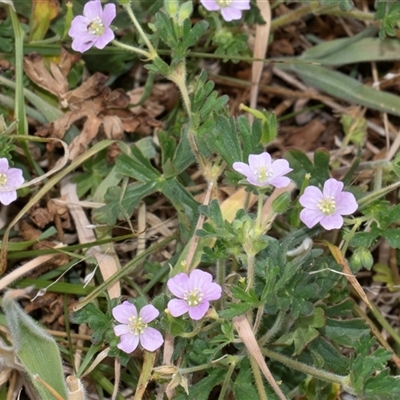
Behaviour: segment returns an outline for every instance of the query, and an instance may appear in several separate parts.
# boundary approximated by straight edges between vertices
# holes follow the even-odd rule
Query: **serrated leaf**
[[[248,303],[231,303],[226,305],[226,309],[223,310],[219,313],[221,318],[227,319],[229,320],[236,316],[244,314],[248,311],[253,307],[253,305]]]
[[[362,319],[341,320],[329,318],[326,318],[326,325],[321,332],[327,337],[340,345],[348,347],[353,347],[354,343],[359,340],[360,336],[367,335],[369,334],[369,328]]]

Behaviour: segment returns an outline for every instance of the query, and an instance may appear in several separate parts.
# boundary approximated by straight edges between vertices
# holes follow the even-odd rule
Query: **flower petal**
[[[176,297],[183,298],[184,294],[184,290],[186,292],[189,279],[188,275],[184,273],[181,273],[171,278],[167,281],[167,286],[171,293],[175,295]]]
[[[189,311],[190,308],[186,301],[178,299],[173,299],[171,300],[170,300],[167,307],[169,311],[173,317],[178,317],[184,314]]]
[[[133,316],[137,316],[137,310],[135,306],[129,302],[125,300],[122,304],[117,306],[112,309],[112,314],[115,319],[119,322],[123,324],[128,324],[129,322],[129,318]]]
[[[101,18],[105,28],[108,29],[111,24],[111,22],[115,19],[116,15],[116,8],[115,4],[109,3],[105,5],[102,16]]]
[[[215,11],[220,10],[221,7],[219,6],[215,0],[200,0],[201,3],[206,10],[211,11]]]
[[[140,310],[139,316],[142,318],[143,322],[147,324],[159,316],[159,311],[152,305],[150,304],[145,306]]]
[[[237,20],[241,19],[242,15],[242,11],[237,9],[233,7],[224,7],[222,8],[221,9],[221,13],[224,19],[224,20],[228,22],[233,20]]]
[[[126,334],[131,334],[128,325],[120,324],[122,325],[115,325],[113,329],[116,336],[120,336]]]
[[[78,37],[82,35],[88,34],[87,30],[87,26],[90,22],[91,21],[87,18],[83,16],[77,16],[71,21],[71,26],[68,32],[69,36],[73,38]]]
[[[344,185],[342,182],[338,181],[332,178],[327,180],[324,184],[323,191],[324,196],[330,196],[334,197],[334,198],[341,193]]]
[[[2,203],[4,205],[8,205],[10,204],[17,199],[17,192],[15,191],[0,191],[0,203]]]
[[[319,201],[320,200],[324,198],[323,194],[322,193],[317,187],[313,186],[308,186],[305,190],[303,194],[299,199],[299,203],[304,207],[312,209],[319,210],[318,206],[317,205]]]
[[[120,337],[120,343],[116,346],[120,349],[126,353],[130,353],[136,349],[139,343],[139,336],[137,335],[129,334],[125,334]]]
[[[341,228],[343,224],[343,220],[342,216],[338,213],[335,213],[331,215],[324,216],[320,222],[321,226],[322,226],[327,230],[337,229]]]
[[[211,283],[206,286],[202,286],[203,295],[204,300],[211,301],[220,299],[222,294],[222,289],[220,285],[216,283]]]
[[[284,159],[279,159],[273,162],[272,162],[271,166],[273,173],[272,178],[285,175],[293,170],[290,166],[288,161]]]
[[[209,308],[209,303],[208,301],[204,301],[198,305],[194,307],[190,307],[189,310],[189,314],[190,318],[194,320],[198,320],[202,319],[208,310]]]
[[[358,206],[357,202],[353,194],[349,192],[343,192],[336,196],[336,211],[342,215],[348,215],[352,214],[357,210]]]
[[[75,51],[83,53],[92,47],[96,40],[96,38],[91,35],[87,34],[89,35],[84,36],[74,39],[72,43],[71,44],[72,49]]]
[[[0,173],[2,174],[6,174],[9,169],[9,163],[7,158],[0,158]]]
[[[95,47],[99,49],[102,49],[115,38],[114,32],[109,28],[107,29],[106,29],[102,35],[98,37],[94,44]]]
[[[83,12],[84,16],[91,20],[95,19],[97,17],[101,18],[103,12],[100,0],[94,0],[86,3],[84,7]]]
[[[290,183],[290,178],[281,176],[279,177],[273,178],[269,180],[269,184],[270,184],[277,188],[283,188],[289,185]]]
[[[194,288],[201,288],[206,287],[212,283],[213,277],[210,273],[198,269],[194,269],[190,274],[189,279],[188,289],[190,290]]]
[[[251,154],[248,159],[250,168],[253,173],[258,171],[259,167],[268,167],[268,169],[271,165],[271,157],[269,153],[265,152],[262,153],[258,155],[256,155]]]
[[[308,208],[304,208],[300,213],[300,219],[308,228],[312,228],[314,226],[323,219],[325,215],[319,210],[312,209]]]
[[[24,183],[23,173],[21,169],[17,168],[10,168],[7,173],[7,187],[12,188],[16,188],[18,187]]]
[[[149,351],[154,351],[160,347],[163,344],[164,340],[160,332],[157,330],[153,328],[149,327],[146,327],[140,337],[140,343],[143,348]]]
[[[248,179],[253,176],[253,173],[249,165],[242,162],[234,162],[232,166],[234,170],[242,174]]]
[[[235,8],[239,10],[248,10],[251,8],[250,5],[250,0],[233,0],[231,4],[231,7]]]

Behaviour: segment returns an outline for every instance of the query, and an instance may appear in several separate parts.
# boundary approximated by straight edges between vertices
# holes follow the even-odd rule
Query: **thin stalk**
[[[261,347],[270,341],[279,331],[283,322],[286,312],[282,310],[278,313],[273,326],[262,336],[258,342],[259,342],[260,347]]]
[[[353,388],[347,385],[348,380],[348,376],[342,376],[338,375],[325,371],[316,368],[295,360],[289,358],[279,353],[277,353],[266,348],[261,348],[262,354],[287,366],[293,369],[315,377],[322,380],[339,384],[349,393],[355,395]]]
[[[116,40],[113,40],[111,43],[116,46],[125,50],[143,55],[144,56],[148,59],[151,59],[151,54],[148,52],[139,48],[129,45],[123,43]]]
[[[223,288],[225,283],[226,271],[225,264],[225,260],[217,260],[216,270],[217,274],[216,279],[217,277],[217,283]],[[216,302],[216,310],[220,310],[224,308],[224,296],[220,296],[222,297]]]
[[[230,379],[235,369],[236,365],[235,361],[234,363],[233,361],[230,365],[225,377],[224,381],[222,385],[218,399],[219,400],[224,400],[226,393],[230,383]]]
[[[254,272],[255,256],[253,255],[248,255],[247,258],[247,277],[248,283],[246,289],[246,290],[248,293],[250,289],[253,288],[254,282]]]
[[[263,191],[260,190],[259,192],[258,203],[257,211],[256,226],[256,230],[260,232],[261,234],[261,221],[263,205],[263,201],[264,195]]]
[[[263,382],[261,373],[257,363],[254,357],[250,356],[250,362],[252,370],[260,400],[268,400],[267,394],[265,393],[264,384]]]
[[[149,55],[149,60],[153,60],[158,56],[157,52],[151,43],[146,34],[143,30],[141,26],[138,22],[130,6],[130,4],[124,4],[123,6],[127,12],[133,23],[136,29],[142,38],[143,40],[150,52]]]

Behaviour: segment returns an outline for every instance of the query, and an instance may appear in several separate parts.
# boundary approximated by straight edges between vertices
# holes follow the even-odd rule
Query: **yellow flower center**
[[[187,302],[189,306],[196,306],[202,302],[204,296],[202,290],[198,288],[194,288],[193,290],[187,291],[184,292],[183,299]]]
[[[6,175],[4,174],[0,174],[0,188],[3,188],[5,185],[6,187],[7,181],[8,180]]]
[[[227,7],[231,4],[233,0],[216,0],[216,3],[222,8]]]
[[[104,25],[100,17],[96,17],[87,25],[87,29],[88,33],[93,34],[91,35],[99,36],[103,35],[104,31]]]
[[[254,172],[255,177],[256,176],[257,181],[261,183],[266,181],[267,179],[272,177],[273,173],[272,169],[266,166],[258,166]]]
[[[336,208],[336,204],[335,199],[333,196],[326,196],[326,197],[320,200],[317,205],[318,209],[326,215],[330,215],[334,213]]]
[[[133,316],[129,318],[129,322],[128,324],[130,333],[137,336],[138,335],[142,334],[144,330],[147,326],[140,317]]]

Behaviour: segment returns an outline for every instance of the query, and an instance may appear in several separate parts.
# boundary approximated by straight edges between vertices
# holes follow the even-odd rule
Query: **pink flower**
[[[9,168],[9,161],[5,158],[0,158],[0,202],[4,205],[8,205],[17,199],[17,194],[16,190],[19,186],[23,184],[24,180],[22,170],[18,168]]]
[[[86,3],[83,12],[84,16],[77,16],[73,19],[68,33],[73,39],[72,46],[73,50],[83,53],[93,46],[99,49],[103,49],[106,45],[114,39],[114,33],[110,27],[111,23],[116,16],[116,6],[113,4],[106,4],[103,11],[100,0],[94,0]]]
[[[168,302],[168,309],[173,317],[178,317],[188,312],[190,317],[194,320],[199,320],[204,317],[209,307],[209,302],[213,300],[217,300],[221,297],[222,289],[220,285],[212,282],[212,275],[206,272],[199,270],[194,270],[188,275],[184,273],[181,273],[168,280],[167,284],[168,288],[178,299],[173,299]]]
[[[242,16],[242,10],[250,10],[250,0],[200,0],[201,4],[209,11],[216,11],[220,10],[223,17],[225,21],[239,20]]]
[[[328,230],[337,229],[342,227],[343,223],[342,215],[349,215],[355,212],[359,208],[353,193],[342,191],[344,184],[332,178],[327,180],[324,184],[323,191],[314,186],[310,186],[305,189],[304,193],[299,199],[300,204],[305,208],[301,211],[300,216],[301,221],[310,229],[318,223]]]
[[[283,176],[292,171],[287,160],[281,159],[272,162],[271,157],[268,152],[257,155],[249,155],[248,161],[249,165],[242,162],[237,162],[233,163],[233,169],[245,176],[248,182],[256,186],[261,186],[271,185],[277,188],[283,188],[290,184],[290,178]]]
[[[115,325],[114,330],[116,336],[120,336],[121,342],[116,346],[126,353],[130,353],[135,350],[140,342],[141,346],[145,349],[152,352],[159,348],[164,342],[162,335],[158,330],[147,326],[147,324],[155,319],[159,315],[159,311],[152,305],[147,305],[142,308],[138,316],[136,307],[128,301],[124,301],[121,305],[115,307],[112,311],[114,318],[122,325]]]

